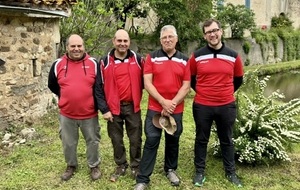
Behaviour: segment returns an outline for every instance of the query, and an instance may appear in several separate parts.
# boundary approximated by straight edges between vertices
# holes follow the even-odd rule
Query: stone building
[[[218,0],[225,3],[231,3],[234,5],[244,5],[252,10],[255,14],[255,21],[258,27],[269,28],[270,28],[271,24],[271,19],[275,16],[279,16],[279,14],[283,13],[288,16],[293,23],[294,28],[300,28],[300,19],[299,21],[300,13],[300,0]]]
[[[11,124],[22,122],[29,124],[47,112],[47,108],[54,106],[53,97],[52,93],[48,90],[47,85],[48,72],[52,63],[56,58],[58,45],[60,43],[59,22],[59,18],[69,16],[70,12],[70,7],[74,0],[47,1],[25,0],[5,0],[0,2],[0,95],[0,131],[6,128]]]

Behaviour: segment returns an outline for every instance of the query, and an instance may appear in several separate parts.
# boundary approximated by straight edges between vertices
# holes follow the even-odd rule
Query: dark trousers
[[[107,121],[108,130],[108,134],[111,140],[113,146],[114,156],[114,160],[117,165],[128,165],[126,157],[126,151],[123,140],[124,134],[124,130],[123,126],[125,121],[125,127],[127,135],[129,139],[130,165],[131,168],[135,168],[139,166],[139,164],[141,157],[142,132],[141,111],[134,113],[133,104],[130,104],[121,106],[121,111],[120,115],[113,115],[113,122]]]
[[[152,120],[153,116],[159,112],[152,111],[148,109],[145,121],[145,128],[146,140],[144,146],[142,159],[140,163],[140,174],[137,176],[136,181],[138,183],[150,183],[150,177],[154,169],[155,164],[162,133],[162,129],[157,128],[153,125]],[[180,136],[183,130],[182,123],[182,113],[178,114],[172,114],[175,120],[177,125],[177,130],[174,135],[175,136],[170,135],[165,132],[165,138],[164,171],[167,172],[169,168],[176,170],[178,165],[179,143]]]
[[[226,174],[230,174],[235,173],[234,148],[232,137],[233,133],[233,127],[236,117],[236,108],[235,101],[231,103],[223,106],[206,106],[195,103],[193,105],[193,115],[196,127],[196,134],[194,150],[195,157],[194,158],[194,162],[196,173],[204,173],[205,169],[205,164],[207,152],[207,145],[209,140],[212,124],[214,120],[217,128],[217,134],[220,141],[220,145],[223,161],[224,168]]]

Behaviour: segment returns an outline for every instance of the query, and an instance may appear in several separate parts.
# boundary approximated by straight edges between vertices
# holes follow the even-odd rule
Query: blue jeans
[[[193,115],[196,127],[196,135],[194,149],[195,158],[194,156],[194,162],[196,173],[204,173],[205,169],[205,164],[207,152],[207,145],[209,140],[212,124],[214,120],[217,128],[217,134],[220,141],[220,144],[223,161],[224,168],[226,174],[231,174],[235,173],[234,147],[232,138],[233,134],[233,128],[236,117],[236,108],[235,101],[226,105],[220,106],[207,106],[193,103]]]

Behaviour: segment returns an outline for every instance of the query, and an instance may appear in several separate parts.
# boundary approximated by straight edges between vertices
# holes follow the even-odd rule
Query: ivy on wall
[[[274,47],[275,54],[273,55],[278,58],[278,47],[279,39],[282,39],[284,48],[282,61],[290,61],[300,59],[300,31],[298,30],[292,30],[289,28],[276,28],[268,31],[265,31],[257,30],[251,33],[252,36],[260,46],[261,48],[261,52],[264,58],[265,51],[267,42],[268,43],[272,43]]]

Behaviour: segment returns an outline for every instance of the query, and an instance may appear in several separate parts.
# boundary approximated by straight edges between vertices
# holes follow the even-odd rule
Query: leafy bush
[[[242,46],[243,49],[245,54],[249,54],[250,48],[251,50],[251,45],[249,41],[244,41],[243,45]]]
[[[244,63],[245,66],[249,66],[250,64],[250,59],[248,58],[247,57]]]
[[[266,76],[260,80],[258,76],[258,70],[247,72],[245,75],[244,85],[239,89],[236,95],[237,109],[237,117],[235,125],[233,140],[234,140],[236,153],[239,162],[252,164],[267,163],[274,161],[291,161],[287,153],[287,148],[289,148],[292,142],[300,142],[300,122],[296,120],[295,116],[299,115],[300,109],[300,99],[294,99],[286,103],[279,102],[285,96],[278,91],[274,91],[269,97],[264,97],[264,91],[267,85],[267,82],[270,76]],[[218,141],[214,145],[214,152],[215,154],[219,153]]]
[[[278,28],[292,28],[292,26],[293,22],[283,13],[282,12],[279,16],[275,16],[271,18],[271,27]]]

